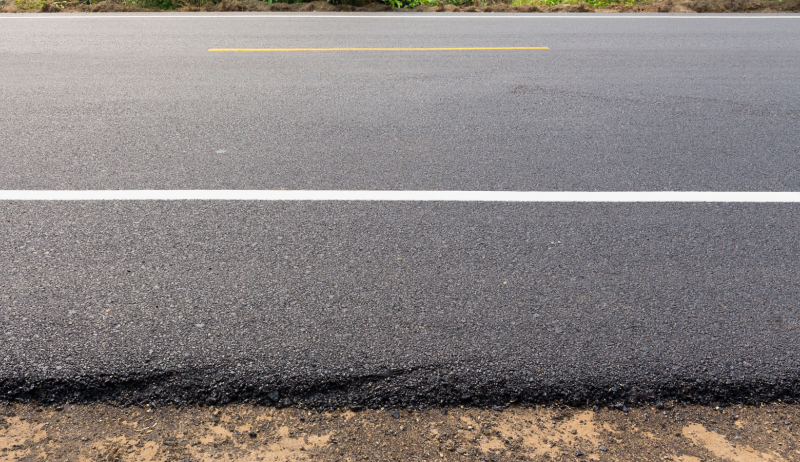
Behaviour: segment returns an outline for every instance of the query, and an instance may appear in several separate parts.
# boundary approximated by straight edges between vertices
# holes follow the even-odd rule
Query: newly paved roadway
[[[800,396],[800,211],[798,203],[605,203],[133,201],[49,202],[4,200],[0,206],[0,400],[166,402],[249,400],[322,406],[377,405],[502,404],[511,401],[593,403],[677,398],[698,401],[794,399]],[[617,191],[800,191],[800,16],[714,15],[313,15],[224,14],[50,15],[0,15],[0,190],[223,189]],[[549,51],[209,52],[209,48],[454,47],[546,46]]]

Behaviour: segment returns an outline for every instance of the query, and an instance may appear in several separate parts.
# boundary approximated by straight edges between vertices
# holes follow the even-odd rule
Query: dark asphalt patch
[[[507,403],[634,404],[672,398],[692,402],[795,400],[800,390],[799,321],[799,208],[790,205],[674,204],[560,204],[346,203],[104,202],[98,203],[2,203],[0,302],[0,399],[46,402],[187,403],[219,404],[236,401],[329,408],[348,406],[502,405]]]

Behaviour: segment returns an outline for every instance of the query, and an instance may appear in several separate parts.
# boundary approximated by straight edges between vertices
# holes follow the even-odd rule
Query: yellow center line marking
[[[207,51],[212,52],[281,52],[304,51],[460,51],[483,50],[548,50],[548,47],[448,47],[444,48],[212,48]]]

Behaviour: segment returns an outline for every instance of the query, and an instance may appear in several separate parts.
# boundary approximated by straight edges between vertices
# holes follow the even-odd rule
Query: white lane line
[[[690,191],[412,191],[390,190],[0,190],[0,201],[129,201],[162,200],[167,201],[192,200],[259,201],[430,201],[463,202],[585,202],[630,203],[652,202],[661,203],[713,202],[718,203],[800,203],[800,192]]]

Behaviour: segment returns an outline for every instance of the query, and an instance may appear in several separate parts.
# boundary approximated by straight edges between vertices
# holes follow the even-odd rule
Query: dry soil
[[[734,406],[722,408],[668,404],[630,409],[545,407],[467,408],[413,410],[401,409],[317,411],[308,409],[259,407],[237,404],[220,407],[161,408],[117,407],[102,404],[53,406],[42,407],[30,404],[0,405],[0,461],[308,461],[312,460],[335,461],[563,461],[586,460],[617,461],[792,461],[800,461],[800,440],[797,436],[800,406],[777,403],[758,407]]]
[[[596,8],[580,1],[549,6],[543,5],[531,5],[513,6],[507,1],[491,0],[484,5],[462,5],[443,4],[433,7],[421,7],[399,11],[448,12],[515,12],[524,13],[547,12],[624,12],[720,13],[741,12],[760,13],[783,12],[800,12],[800,0],[655,0]],[[286,3],[270,3],[258,0],[226,0],[219,3],[207,3],[201,6],[193,5],[197,1],[187,0],[186,4],[177,11],[275,11],[279,12],[316,11],[337,11],[370,12],[385,11],[391,9],[382,3],[360,0],[354,2],[357,6],[344,4],[336,5],[322,1],[318,1],[292,4]],[[124,3],[122,0],[106,0],[91,4],[87,4],[80,0],[59,0],[55,1],[29,0],[0,0],[0,12],[8,13],[59,12],[125,12],[164,11],[156,9],[147,9]]]

